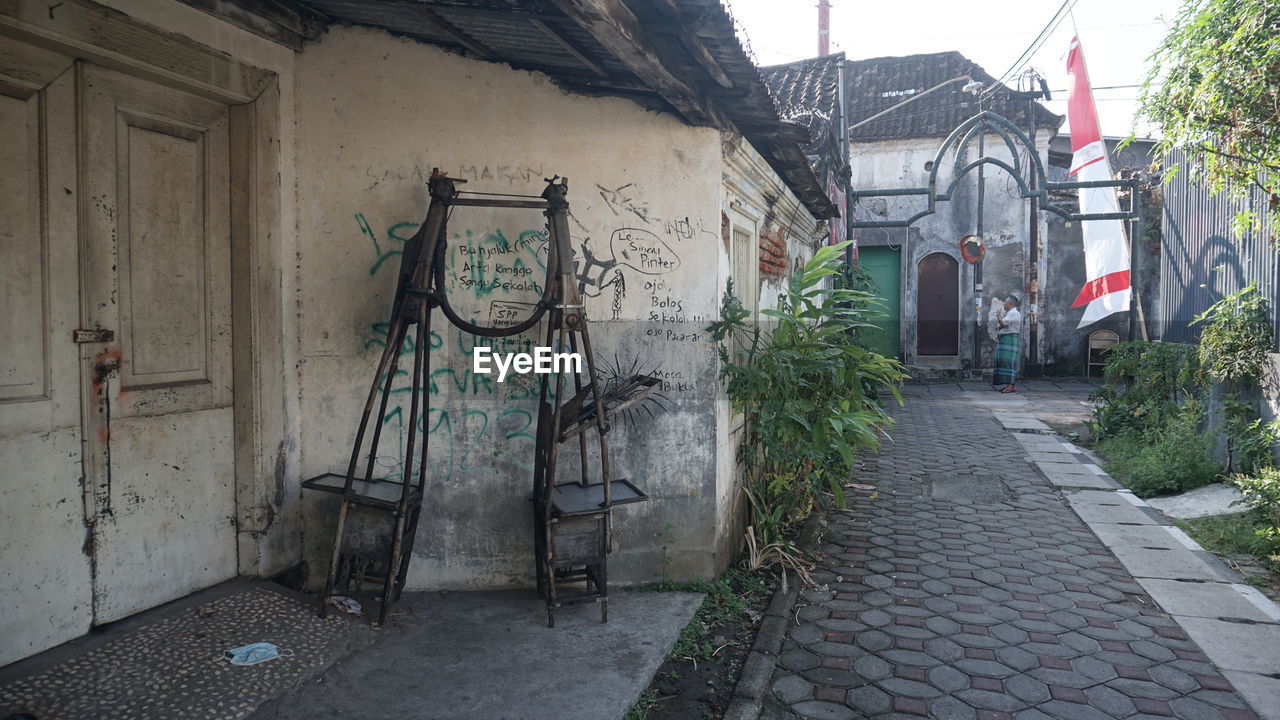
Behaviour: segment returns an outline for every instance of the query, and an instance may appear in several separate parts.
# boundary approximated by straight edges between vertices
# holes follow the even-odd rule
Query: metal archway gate
[[[939,203],[951,201],[964,178],[971,172],[990,165],[1005,171],[1014,181],[1017,198],[1032,202],[1032,208],[1051,212],[1068,221],[1105,220],[1109,219],[1136,220],[1141,216],[1137,177],[1099,181],[1050,181],[1032,142],[1025,132],[1008,119],[987,110],[973,116],[956,127],[941,144],[928,167],[928,182],[925,186],[893,189],[852,189],[848,196],[854,200],[877,198],[925,198],[925,208],[904,217],[891,217],[879,220],[852,220],[849,227],[875,229],[906,228],[937,211]],[[1127,190],[1131,199],[1128,210],[1111,213],[1084,213],[1052,202],[1054,192],[1104,187]],[[975,263],[975,283],[972,293],[976,325],[982,325],[981,290],[982,260]],[[1032,292],[1029,315],[1033,328],[1036,321],[1036,294],[1039,280],[1035,275],[1027,276],[1036,269],[1029,267],[1024,270],[1024,286]],[[995,136],[997,146],[1008,150],[1008,160],[985,153],[984,142],[988,136]],[[974,369],[978,366],[978,334],[975,326]],[[978,146],[977,159],[968,161],[969,149],[976,142]],[[982,193],[980,189],[978,204],[979,225],[982,217]],[[950,168],[950,178],[943,177],[943,168]],[[954,160],[947,164],[948,156],[954,154]],[[908,263],[908,254],[904,252],[903,262]]]

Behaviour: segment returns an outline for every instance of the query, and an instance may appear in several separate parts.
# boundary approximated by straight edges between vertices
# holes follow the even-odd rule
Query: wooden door
[[[0,36],[0,443],[0,667],[86,633],[92,620],[90,563],[83,551],[85,540],[82,487],[79,349],[72,341],[78,318],[75,72],[72,58]]]
[[[875,310],[877,316],[870,319],[873,326],[860,330],[861,338],[870,348],[887,357],[898,358],[900,354],[900,316],[901,254],[899,248],[871,246],[859,248],[858,262],[871,276],[876,285],[875,293],[883,302],[883,306]]]
[[[93,594],[95,623],[109,622],[235,576],[236,566],[231,350],[228,111],[225,105],[86,63],[79,72],[80,112],[83,324],[115,332],[115,341],[86,356],[85,406],[89,449],[86,465],[94,565]]]
[[[944,253],[932,253],[919,262],[917,290],[917,354],[928,356],[954,356],[958,354],[959,316],[959,283],[958,260]]]

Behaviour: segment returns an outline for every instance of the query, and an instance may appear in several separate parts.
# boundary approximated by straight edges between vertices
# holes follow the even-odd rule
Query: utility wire
[[[1034,55],[1058,26],[1069,14],[1078,0],[1065,0],[1028,47],[996,81],[986,93],[993,93]]]
[[[1101,86],[1091,86],[1091,90],[1095,91],[1102,90],[1129,89],[1138,88],[1143,86],[1140,84],[1127,84],[1123,85]],[[1055,89],[1051,90],[1051,93],[1064,93],[1068,92],[1068,89],[1064,88],[1062,89]]]

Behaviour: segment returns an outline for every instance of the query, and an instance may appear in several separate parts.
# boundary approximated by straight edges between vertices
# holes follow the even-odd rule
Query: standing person
[[[998,319],[997,342],[994,355],[995,367],[993,375],[993,385],[1005,384],[1001,392],[1007,393],[1016,392],[1016,380],[1022,356],[1021,315],[1018,309],[1020,302],[1016,296],[1010,295],[1004,301],[1005,314]]]

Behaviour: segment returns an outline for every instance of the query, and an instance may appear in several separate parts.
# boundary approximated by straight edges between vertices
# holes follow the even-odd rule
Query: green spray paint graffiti
[[[428,390],[436,406],[418,420],[418,431],[427,431],[431,446],[431,479],[447,482],[473,472],[497,474],[532,470],[537,383],[529,376],[518,376],[497,387],[491,376],[473,373],[468,365],[474,346],[489,346],[496,352],[529,352],[535,343],[532,337],[482,338],[448,326],[443,330],[431,330],[428,348],[437,363],[463,359],[466,367],[435,366],[428,380]],[[451,234],[445,273],[451,289],[480,300],[491,299],[490,319],[495,324],[509,321],[506,315],[532,305],[491,298],[535,298],[542,291],[540,279],[545,276],[545,229],[521,231],[513,242],[499,229],[481,235],[469,230]],[[377,474],[395,479],[402,478],[408,395],[412,388],[406,360],[414,355],[418,338],[412,329],[396,352],[402,360],[392,380],[392,406],[383,414],[384,450],[376,460]],[[391,275],[399,261],[387,263],[403,254],[403,247],[419,226],[411,222],[395,223],[379,234],[363,213],[354,215],[357,228],[368,243],[374,258],[368,269],[369,276]],[[389,323],[372,323],[361,349],[368,354],[380,352],[388,341]],[[450,407],[458,398],[482,398],[505,407],[498,409]]]

